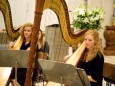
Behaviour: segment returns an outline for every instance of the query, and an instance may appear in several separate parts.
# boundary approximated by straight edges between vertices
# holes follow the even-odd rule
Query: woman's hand
[[[30,50],[30,46],[29,48],[26,49],[29,50]]]
[[[73,55],[71,54],[67,55],[64,57],[64,62],[65,62]]]
[[[16,42],[10,42],[9,47],[12,48],[13,48],[13,47],[15,43]]]
[[[88,77],[88,78],[90,82],[97,82],[97,81],[93,79],[89,74]]]

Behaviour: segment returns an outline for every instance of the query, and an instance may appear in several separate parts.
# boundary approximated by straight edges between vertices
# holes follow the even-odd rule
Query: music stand
[[[29,53],[29,51],[25,50],[0,50],[0,67],[15,67],[15,78],[17,81],[17,68],[27,68]]]
[[[17,62],[17,67],[20,68],[27,68],[29,53],[29,51],[25,50],[0,50],[0,67],[15,67],[15,66]]]
[[[90,86],[90,84],[87,78],[87,76],[84,72],[83,74],[84,71],[79,68],[76,69],[73,65],[63,63],[49,60],[39,59],[38,60],[38,61],[43,71],[43,72],[48,80],[49,81],[55,82],[58,83],[62,83],[59,85],[63,86],[61,85],[63,84],[71,86],[77,86],[75,85],[82,86]],[[86,77],[85,78],[85,79],[82,78]],[[83,79],[84,81],[81,80]],[[76,71],[77,70],[79,71]]]

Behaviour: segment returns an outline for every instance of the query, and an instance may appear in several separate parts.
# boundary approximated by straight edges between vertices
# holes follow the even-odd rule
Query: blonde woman
[[[102,53],[101,44],[98,32],[95,30],[90,30],[86,32],[85,35],[84,39],[86,48],[84,55],[84,58],[80,67],[84,69],[85,70],[89,80],[91,84],[91,86],[102,86],[103,72],[104,58],[103,54]]]
[[[20,34],[19,38],[15,41],[10,43],[9,45],[11,49],[20,50],[30,50],[30,45],[32,33],[33,25],[31,23],[27,23],[23,25],[20,30]],[[20,86],[18,85],[24,86],[24,83],[26,78],[26,74],[27,68],[18,68],[17,71],[17,82],[15,79],[15,72],[13,69],[10,77],[10,78],[13,86]]]

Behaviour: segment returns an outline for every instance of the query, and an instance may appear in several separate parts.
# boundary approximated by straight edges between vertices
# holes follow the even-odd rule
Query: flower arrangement
[[[94,29],[98,30],[102,28],[101,25],[102,20],[104,19],[104,15],[105,13],[103,9],[101,8],[92,9],[91,11],[88,11],[86,6],[81,7],[83,6],[79,6],[79,7],[75,9],[72,13],[73,13],[73,27],[79,29],[77,28],[82,29]]]

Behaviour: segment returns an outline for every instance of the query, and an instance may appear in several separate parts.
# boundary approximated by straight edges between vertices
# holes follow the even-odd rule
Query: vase
[[[104,54],[108,56],[109,55],[115,55],[115,26],[106,26],[106,30],[104,32],[104,37],[106,41],[106,47],[104,49]]]

